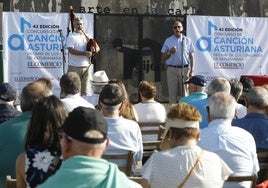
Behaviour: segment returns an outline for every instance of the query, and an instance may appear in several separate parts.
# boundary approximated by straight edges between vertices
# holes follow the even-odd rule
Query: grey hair
[[[214,94],[218,92],[225,92],[230,93],[231,89],[231,88],[230,84],[228,80],[224,78],[216,78],[212,80],[208,86],[207,91],[208,96],[212,96]]]
[[[210,97],[208,102],[209,112],[212,119],[233,119],[235,115],[236,103],[236,102],[234,98],[230,93],[224,92],[218,92],[216,93]]]
[[[258,86],[256,86],[249,90],[249,92],[245,94],[247,101],[248,105],[250,105],[256,107],[260,109],[263,109],[267,107],[268,105],[268,92],[265,88]]]

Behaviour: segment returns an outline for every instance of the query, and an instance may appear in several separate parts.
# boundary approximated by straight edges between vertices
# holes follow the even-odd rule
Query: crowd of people
[[[249,79],[240,80],[236,79],[216,78],[208,83],[202,75],[194,75],[193,47],[190,39],[182,35],[182,23],[177,21],[173,24],[174,35],[165,41],[162,50],[162,58],[166,61],[168,68],[169,108],[156,101],[157,89],[155,83],[147,80],[142,80],[138,86],[139,102],[135,104],[131,103],[123,80],[109,79],[104,70],[95,72],[91,82],[88,76],[82,79],[83,71],[87,71],[94,53],[99,52],[99,46],[94,47],[89,51],[80,45],[80,51],[76,49],[75,40],[87,41],[81,38],[83,34],[80,19],[74,20],[76,30],[68,46],[74,62],[80,61],[74,56],[79,56],[85,64],[77,66],[71,63],[71,69],[60,78],[60,96],[53,95],[52,82],[47,78],[43,77],[26,85],[21,91],[20,106],[15,107],[17,95],[16,89],[8,83],[1,83],[0,88],[0,187],[4,187],[6,174],[17,178],[17,187],[154,187],[199,187],[203,188],[216,187],[250,187],[250,182],[241,182],[233,183],[226,181],[230,176],[259,174],[259,182],[264,181],[267,177],[260,170],[257,152],[268,152],[267,130],[268,122],[268,91],[267,86],[257,86]],[[143,164],[143,143],[144,139],[139,123],[143,122],[165,122],[165,131],[158,152],[153,153]],[[103,155],[127,154],[130,150],[134,152],[131,176],[141,176],[144,180],[141,185],[133,181],[117,168],[124,161],[110,161],[102,158]],[[93,95],[88,95],[87,90],[91,86],[93,91]],[[176,83],[172,81],[174,74],[176,75]],[[178,60],[182,64],[172,64]],[[174,84],[180,86],[174,89]],[[184,81],[185,76],[190,78]]]

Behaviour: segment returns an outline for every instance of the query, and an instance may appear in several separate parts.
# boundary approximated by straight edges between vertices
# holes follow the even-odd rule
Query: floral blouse
[[[50,165],[51,165],[55,156],[60,156],[61,154],[60,153],[56,151],[52,151],[48,150],[40,151],[35,148],[29,148],[26,150],[25,163],[25,169],[26,177],[27,187],[35,187],[40,184],[44,182],[48,177],[47,173]],[[60,157],[56,170],[52,173],[54,174],[55,172],[60,166],[62,162],[62,157]]]

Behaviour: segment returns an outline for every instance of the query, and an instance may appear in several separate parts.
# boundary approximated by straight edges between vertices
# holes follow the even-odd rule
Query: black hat
[[[199,75],[194,75],[196,76],[193,76],[188,80],[184,83],[187,84],[192,83],[199,86],[204,87],[207,85],[206,81],[203,76]]]
[[[78,107],[73,110],[73,111],[69,113],[69,115],[66,119],[62,127],[63,131],[69,136],[77,140],[88,143],[101,143],[106,139],[107,133],[107,124],[106,120],[101,113],[96,110],[91,108],[82,107]],[[99,131],[103,134],[103,138],[90,138],[86,133],[91,130],[95,130]]]
[[[100,94],[99,99],[104,105],[107,105],[112,106],[117,105],[123,102],[124,100],[124,94],[122,88],[118,85],[114,83],[110,83],[110,84],[105,85],[102,90]]]
[[[16,99],[16,89],[8,83],[2,83],[0,86],[0,99],[4,101],[12,101]]]

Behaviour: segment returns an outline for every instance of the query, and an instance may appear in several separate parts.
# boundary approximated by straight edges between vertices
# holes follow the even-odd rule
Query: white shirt
[[[74,32],[73,33],[69,33],[71,34],[67,37],[67,42],[66,44],[67,48],[73,48],[79,51],[86,51],[87,45],[87,41],[86,37],[82,34],[81,34]],[[89,57],[81,55],[74,55],[70,53],[69,52],[68,62],[69,60],[68,65],[70,65],[76,67],[85,67],[89,65]],[[90,35],[89,38],[92,38]]]
[[[91,95],[83,96],[84,99],[87,100],[87,101],[95,106],[98,105],[99,98],[99,94],[92,93]]]
[[[237,103],[236,104],[236,117],[240,119],[241,118],[245,117],[247,113],[247,109],[244,105]]]
[[[220,156],[227,164],[231,168],[235,175],[252,175],[252,172],[256,174],[259,170],[259,166],[256,151],[256,145],[253,137],[250,133],[239,127],[231,126],[231,120],[223,119],[217,119],[210,122],[207,128],[201,129],[201,139],[198,144],[202,148],[209,151],[214,152]],[[231,183],[225,183],[223,187],[230,187],[227,185]]]
[[[166,116],[166,111],[165,106],[160,103],[155,101],[153,102],[141,102],[134,105],[134,107],[137,113],[139,122],[165,122]]]
[[[152,188],[176,188],[185,178],[190,170],[194,165],[197,159],[201,152],[201,148],[197,146],[179,146],[174,148],[156,153],[151,156],[142,168],[142,177],[148,180]],[[228,166],[215,154],[211,152],[205,151],[193,173],[184,185],[184,188],[221,188],[224,182],[232,172]]]
[[[68,112],[70,112],[74,109],[80,106],[85,107],[91,108],[95,109],[94,105],[90,103],[80,96],[80,93],[78,93],[73,95],[71,94],[67,95],[65,98],[61,99],[61,100],[65,106]]]
[[[135,156],[134,157],[134,161],[132,170],[134,173],[135,169],[135,164],[136,166],[137,162],[142,160],[143,154],[143,147],[141,131],[139,126],[135,121],[124,118],[121,116],[117,118],[112,118],[104,117],[107,121],[108,128],[108,132],[107,134],[110,139],[110,143],[105,155],[120,154],[124,154],[128,152],[128,151],[132,151],[136,152]]]
[[[165,122],[166,118],[166,111],[165,107],[161,103],[154,101],[152,102],[141,102],[134,105],[133,106],[137,113],[139,122]],[[142,137],[143,141],[148,141],[157,140],[157,135],[143,135]],[[154,129],[158,130],[158,127],[145,127],[147,128],[142,128],[142,130],[150,130]]]

